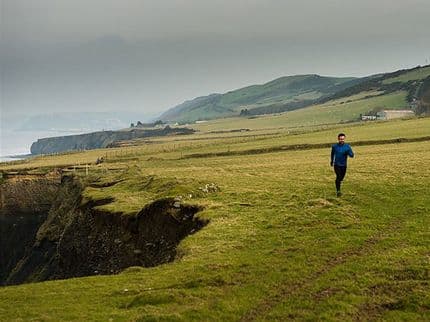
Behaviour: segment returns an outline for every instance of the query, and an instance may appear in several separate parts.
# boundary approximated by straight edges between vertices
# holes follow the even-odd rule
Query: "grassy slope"
[[[396,82],[406,82],[412,80],[416,80],[423,79],[429,76],[430,76],[430,66],[429,66],[422,68],[403,74],[399,76],[387,79],[383,81],[383,84],[390,84]]]
[[[345,78],[323,77],[315,75],[300,75],[296,76],[289,76],[279,78],[262,85],[255,85],[234,91],[229,92],[223,95],[221,101],[222,105],[238,107],[243,105],[254,104],[267,104],[277,102],[286,102],[291,101],[298,97],[311,93],[310,96],[315,97],[321,96],[323,94],[319,91],[331,85],[341,84],[348,81],[353,80],[353,78]]]
[[[295,76],[282,77],[267,83],[260,85],[254,85],[231,91],[221,95],[212,95],[191,100],[177,106],[162,115],[161,119],[174,121],[177,120],[185,120],[192,121],[200,119],[210,119],[239,114],[240,110],[245,107],[249,108],[268,105],[275,103],[288,103],[296,100],[313,99],[320,97],[332,86],[337,85],[353,80],[353,78],[346,78],[324,77],[313,75],[297,75]]]
[[[232,91],[222,95],[203,97],[190,101],[184,103],[164,114],[164,119],[192,121],[198,119],[211,119],[229,116],[239,113],[241,109],[246,108],[250,110],[264,106],[268,107],[273,105],[282,106],[289,103],[302,100],[310,100],[319,98],[325,94],[333,94],[340,90],[339,95],[360,95],[360,92],[380,89],[381,87],[395,83],[405,83],[412,80],[422,80],[430,75],[430,65],[422,68],[377,75],[364,79],[352,81],[352,78],[325,78],[314,75],[301,75],[285,77],[280,78],[262,85],[254,85]],[[338,85],[343,83],[353,87],[349,88],[339,88],[335,89],[333,85]],[[374,81],[377,79],[384,79],[381,81]],[[347,96],[344,100],[348,100]]]
[[[206,208],[201,215],[211,220],[210,224],[198,233],[185,239],[180,246],[181,257],[177,262],[150,269],[132,268],[117,276],[100,276],[0,288],[0,315],[3,320],[108,320],[119,321],[142,320],[202,320],[305,319],[352,320],[356,319],[415,320],[430,320],[429,266],[430,184],[430,142],[353,147],[357,158],[351,160],[344,188],[345,195],[340,200],[333,196],[333,174],[328,165],[328,150],[324,149],[201,159],[170,159],[193,149],[207,152],[211,148],[197,141],[171,150],[166,148],[170,143],[163,143],[165,150],[152,151],[161,159],[148,159],[148,152],[160,146],[137,147],[132,160],[116,155],[117,161],[92,168],[91,173],[100,175],[107,180],[114,180],[117,172],[107,169],[124,169],[129,184],[124,183],[122,191],[103,190],[98,193],[113,195],[121,199],[128,190],[129,203],[140,206],[139,189],[134,189],[133,174],[178,181],[185,189],[195,189],[200,184],[214,182],[221,188],[221,192],[195,196],[187,202],[204,204]],[[367,138],[394,137],[412,137],[429,135],[428,119],[376,123],[359,126],[343,126],[351,141]],[[283,137],[298,142],[325,142],[332,139],[336,129]],[[263,146],[278,145],[278,137],[270,137]],[[56,157],[84,157],[93,151]],[[234,149],[243,148],[239,141]],[[125,204],[117,203],[118,211]]]
[[[192,153],[207,152],[220,152],[230,150],[243,150],[284,145],[309,143],[307,144],[332,142],[333,138],[341,131],[347,132],[348,140],[353,141],[403,138],[413,138],[430,135],[430,118],[423,118],[419,119],[383,121],[370,123],[363,123],[323,126],[314,126],[306,128],[299,128],[291,131],[287,128],[279,127],[282,123],[274,123],[275,128],[266,129],[267,123],[260,126],[254,122],[255,130],[238,134],[232,133],[214,134],[203,132],[188,136],[179,136],[155,138],[150,139],[151,144],[140,141],[142,145],[132,147],[92,150],[81,153],[76,152],[49,156],[40,156],[30,159],[5,163],[0,163],[0,170],[36,168],[44,168],[56,166],[71,166],[70,170],[82,168],[89,163],[90,170],[107,167],[111,170],[124,168],[120,161],[128,162],[152,160],[177,159]],[[93,165],[97,158],[102,156],[107,159],[106,165],[100,166]],[[254,119],[249,121],[255,122],[261,119]],[[221,125],[217,123],[217,130]]]
[[[397,109],[405,108],[407,106],[406,99],[406,92],[401,91],[381,96],[377,96],[364,99],[364,96],[370,95],[374,95],[374,92],[369,92],[363,93],[346,98],[328,102],[324,104],[312,106],[278,115],[269,115],[256,118],[245,118],[241,117],[215,120],[200,124],[193,125],[193,128],[203,131],[213,131],[223,129],[230,129],[247,128],[251,129],[276,127],[279,126],[293,128],[304,126],[312,126],[320,124],[335,123],[343,121],[348,121],[357,120],[360,114],[379,107]]]

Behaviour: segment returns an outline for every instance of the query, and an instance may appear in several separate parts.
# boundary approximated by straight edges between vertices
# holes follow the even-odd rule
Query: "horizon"
[[[191,0],[160,3],[154,0],[129,0],[119,3],[113,0],[94,0],[90,4],[81,0],[69,1],[42,0],[35,2],[20,0],[3,0],[1,4],[1,44],[2,112],[4,118],[10,115],[31,115],[71,110],[96,112],[119,111],[142,112],[149,114],[159,114],[187,100],[213,93],[221,93],[286,76],[305,74],[332,75],[338,77],[359,77],[429,64],[430,55],[430,36],[427,31],[430,3],[420,0],[407,3],[394,3],[390,1],[334,1],[326,4],[316,0],[283,2],[272,1],[217,0],[209,3]]]
[[[257,83],[251,83],[238,87],[231,88],[221,92],[211,92],[203,93],[176,103],[176,104],[158,112],[149,113],[140,120],[145,122],[155,120],[164,113],[173,108],[186,102],[211,95],[221,95],[255,85],[263,85],[282,78],[300,76],[311,76],[313,75],[322,77],[339,78],[360,78],[373,76],[383,74],[391,73],[403,70],[428,67],[430,64],[418,65],[420,64],[407,67],[384,71],[363,75],[353,75],[349,76],[345,75],[340,76],[338,75],[325,75],[314,73],[308,73],[289,75],[283,75],[264,81]],[[136,114],[140,112],[129,110],[122,110],[112,109],[114,110],[92,111],[49,111],[44,113],[32,114],[28,117],[34,117],[47,115],[51,116],[60,115],[85,114],[104,114],[125,113]],[[25,116],[24,114],[17,114],[12,116],[12,118],[19,118]],[[143,111],[141,115],[146,115]]]

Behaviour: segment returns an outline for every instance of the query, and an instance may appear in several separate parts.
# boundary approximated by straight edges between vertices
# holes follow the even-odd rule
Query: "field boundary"
[[[330,148],[334,143],[316,143],[314,144],[298,144],[277,146],[265,148],[243,150],[239,151],[226,151],[203,153],[188,154],[183,156],[182,159],[195,158],[203,158],[225,156],[244,155],[259,154],[279,152],[285,151],[304,150],[308,150],[326,148]],[[407,138],[399,138],[380,140],[369,140],[361,141],[349,142],[349,144],[356,146],[379,145],[401,143],[420,142],[426,141],[430,141],[430,136],[423,136],[425,137]]]

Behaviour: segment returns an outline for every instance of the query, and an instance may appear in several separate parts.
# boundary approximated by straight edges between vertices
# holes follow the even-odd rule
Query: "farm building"
[[[379,112],[377,112],[377,119],[387,120],[390,119],[406,117],[415,115],[413,114],[415,113],[411,110],[383,110]]]
[[[375,115],[361,115],[360,114],[361,118],[362,121],[375,120],[377,119],[377,116]]]

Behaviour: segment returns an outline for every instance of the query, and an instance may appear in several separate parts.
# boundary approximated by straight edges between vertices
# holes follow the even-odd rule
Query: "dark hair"
[[[338,136],[338,138],[342,136],[346,136],[345,135],[344,133],[339,133]]]

